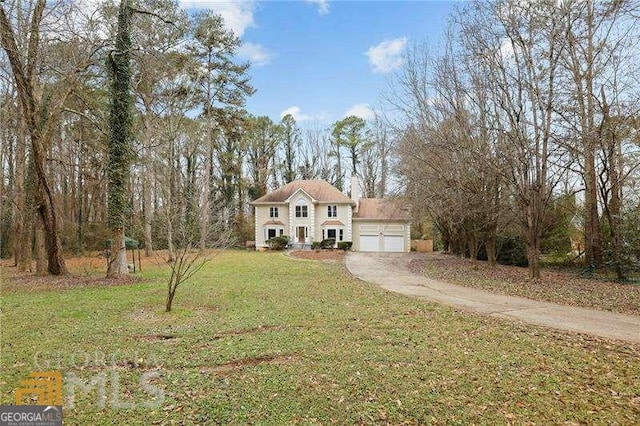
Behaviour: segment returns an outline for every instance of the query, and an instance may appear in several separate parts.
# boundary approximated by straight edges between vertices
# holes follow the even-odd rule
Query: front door
[[[305,243],[306,239],[306,226],[298,226],[297,229],[297,242],[300,243]]]

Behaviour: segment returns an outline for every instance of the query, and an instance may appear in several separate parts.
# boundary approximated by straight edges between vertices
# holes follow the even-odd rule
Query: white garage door
[[[361,235],[359,249],[364,252],[377,252],[381,251],[386,252],[404,252],[404,236],[394,235],[385,235],[381,236],[377,235]],[[382,248],[380,243],[382,239]]]
[[[379,251],[379,235],[361,235],[359,241],[359,250],[365,252],[375,252]]]
[[[384,235],[383,238],[383,246],[385,252],[404,252],[404,236],[388,235]]]

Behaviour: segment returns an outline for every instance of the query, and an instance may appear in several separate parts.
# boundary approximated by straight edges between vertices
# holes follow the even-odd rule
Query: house
[[[350,198],[324,180],[296,180],[253,201],[255,209],[255,239],[256,249],[268,246],[265,241],[276,236],[288,235],[291,246],[300,248],[310,247],[312,242],[333,238],[336,242],[347,241],[353,242],[352,250],[379,252],[410,252],[410,218],[406,206],[394,199],[386,199],[359,198],[357,190],[353,191]],[[357,189],[357,180],[352,177],[351,186]]]

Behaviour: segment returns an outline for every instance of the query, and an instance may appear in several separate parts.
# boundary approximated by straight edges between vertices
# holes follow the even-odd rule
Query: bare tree
[[[317,123],[311,126],[306,128],[304,134],[304,141],[301,146],[299,172],[302,179],[321,179],[329,181],[334,181],[336,180],[333,174],[334,170],[332,163],[332,152],[333,148],[327,131]]]
[[[31,147],[38,188],[36,192],[38,214],[44,225],[48,262],[48,273],[55,275],[66,274],[66,270],[58,230],[59,225],[54,202],[53,192],[46,171],[46,154],[61,106],[69,93],[64,87],[59,87],[55,97],[52,93],[42,96],[43,84],[36,73],[42,49],[40,43],[42,23],[46,6],[46,0],[37,0],[31,13],[29,31],[30,35],[27,44],[26,55],[22,56],[16,40],[15,31],[10,18],[6,13],[4,3],[0,4],[0,33],[2,46],[7,56],[15,82],[20,104],[31,142]]]
[[[208,229],[211,233],[207,238],[213,251],[208,251],[194,248],[194,235],[189,228],[187,223],[183,221],[178,221],[172,225],[177,235],[175,250],[170,258],[166,260],[170,267],[170,272],[167,284],[167,296],[165,302],[165,311],[170,312],[179,286],[185,283],[201,270],[212,257],[233,245],[233,240],[232,229],[226,225],[226,218],[227,214],[219,211],[211,225]]]
[[[268,184],[269,180],[272,175],[272,169],[276,167],[276,153],[279,147],[282,142],[283,130],[281,125],[273,123],[267,116],[261,117],[253,117],[248,120],[246,133],[243,138],[243,146],[246,153],[246,157],[247,172],[249,180],[248,186],[249,198],[254,200],[266,194],[268,190]]]
[[[283,179],[284,183],[289,183],[296,179],[297,171],[296,152],[299,151],[300,145],[300,132],[295,119],[292,115],[288,114],[282,118],[281,123],[283,135],[282,147],[283,153]]]
[[[604,97],[611,89],[612,83],[616,85],[621,77],[618,69],[620,58],[625,56],[628,50],[637,48],[637,19],[628,14],[639,6],[633,1],[589,1],[570,1],[563,11],[563,17],[567,30],[563,39],[565,52],[560,63],[566,72],[568,77],[564,89],[566,93],[566,101],[560,111],[565,119],[565,124],[576,137],[569,140],[573,142],[567,147],[579,160],[585,193],[584,202],[585,218],[584,225],[585,247],[585,260],[588,265],[600,266],[603,261],[603,239],[598,206],[598,185],[596,157],[599,144],[599,117],[603,116],[606,103]],[[635,61],[627,56],[627,63],[631,64]]]

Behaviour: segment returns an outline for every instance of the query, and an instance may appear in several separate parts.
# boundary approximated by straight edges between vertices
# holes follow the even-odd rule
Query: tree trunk
[[[175,282],[175,271],[172,271],[172,274],[169,281],[168,286],[168,290],[165,307],[165,312],[170,312],[172,308],[172,302],[174,298],[177,287],[176,283]]]
[[[620,144],[616,139],[615,125],[609,111],[609,106],[606,101],[604,90],[602,88],[603,110],[603,120],[601,128],[601,139],[603,151],[603,165],[606,171],[609,188],[606,188],[606,183],[602,181],[601,194],[602,195],[605,214],[608,221],[611,236],[612,254],[612,259],[617,278],[620,282],[628,279],[624,261],[624,252],[622,232],[622,187],[621,176],[624,172],[622,151]]]
[[[172,223],[170,215],[167,219],[167,233],[168,257],[167,262],[172,263],[175,259],[175,251],[173,241],[173,230]]]
[[[199,246],[200,250],[205,250],[207,242],[209,230],[210,210],[210,206],[209,202],[211,189],[210,184],[211,180],[209,177],[212,173],[212,153],[210,149],[210,141],[207,142],[207,154],[205,157],[205,166],[203,183],[202,188],[200,212],[200,235]]]
[[[111,250],[112,256],[109,262],[107,273],[107,277],[115,277],[129,274],[126,250],[124,228],[117,228],[112,230],[112,241]]]
[[[539,258],[540,254],[540,240],[535,229],[529,229],[529,241],[527,246],[528,268],[529,274],[529,278],[536,280],[540,279],[541,275]]]
[[[478,245],[477,238],[473,235],[471,235],[468,240],[468,244],[471,262],[472,263],[472,267],[475,271],[478,267]]]
[[[15,176],[14,179],[14,219],[15,217],[13,240],[14,264],[18,270],[23,272],[30,271],[31,257],[31,249],[30,245],[26,252],[29,256],[25,256],[25,243],[30,240],[26,229],[25,222],[27,217],[25,209],[26,208],[25,185],[26,153],[26,140],[24,132],[24,124],[23,115],[16,111],[17,115]]]
[[[152,211],[150,180],[146,174],[144,178],[143,198],[144,212],[143,211],[144,221],[144,238],[145,256],[150,257],[153,253],[152,230]],[[150,172],[147,170],[147,174]]]
[[[146,123],[147,128],[145,138],[145,161],[143,180],[142,178],[143,186],[142,190],[143,204],[144,238],[144,248],[146,257],[150,257],[153,253],[152,230],[152,203],[151,176],[153,172],[150,162],[153,157],[151,146],[151,137],[149,128],[150,124]],[[150,114],[148,110],[146,114]]]
[[[542,201],[544,194],[543,184],[534,188],[529,188],[529,203],[526,208],[527,222],[526,232],[527,237],[527,256],[528,262],[529,278],[534,279],[539,279],[541,275],[539,258],[540,258],[541,229],[542,219],[544,216],[544,205]]]
[[[497,260],[497,251],[496,236],[493,232],[487,239],[485,244],[487,255],[488,261],[491,266],[496,266]]]
[[[45,237],[45,243],[47,254],[48,272],[53,275],[63,275],[67,273],[66,265],[62,256],[62,248],[57,228],[58,222],[52,195],[46,177],[44,169],[44,159],[40,158],[34,158],[39,183],[38,196],[39,205],[37,210],[44,227]]]
[[[41,276],[47,275],[47,263],[46,256],[45,237],[45,233],[43,225],[39,217],[35,222],[35,243],[36,265],[36,275]]]
[[[599,268],[602,264],[602,233],[599,220],[597,201],[597,186],[595,162],[595,158],[592,147],[586,147],[585,164],[585,228],[584,232],[585,238],[585,261],[587,265],[593,265]]]
[[[110,52],[108,60],[112,78],[111,85],[109,156],[108,172],[109,188],[108,218],[112,236],[112,251],[113,257],[109,263],[106,277],[112,277],[129,274],[126,256],[125,237],[125,227],[128,218],[129,204],[128,189],[130,174],[132,126],[132,112],[130,59],[131,41],[130,33],[132,9],[130,0],[121,0],[118,16],[118,27],[114,52]]]
[[[32,204],[27,202],[22,211],[20,220],[21,222],[21,239],[16,241],[16,252],[19,253],[17,267],[18,271],[25,272],[31,272],[32,270],[33,235],[34,223],[34,213]]]

